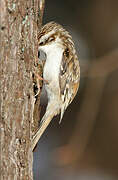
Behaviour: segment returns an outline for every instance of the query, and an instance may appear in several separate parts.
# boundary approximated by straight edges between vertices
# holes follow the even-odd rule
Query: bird
[[[79,87],[80,81],[80,67],[78,58],[76,52],[74,43],[70,34],[63,26],[55,22],[51,21],[43,26],[42,27],[38,34],[38,51],[42,51],[46,54],[46,58],[43,69],[43,73],[44,85],[47,92],[48,102],[47,106],[46,111],[40,123],[39,128],[32,138],[32,149],[33,151],[40,138],[53,118],[55,116],[59,114],[60,114],[60,124],[63,117],[65,111],[74,98],[77,93]]]

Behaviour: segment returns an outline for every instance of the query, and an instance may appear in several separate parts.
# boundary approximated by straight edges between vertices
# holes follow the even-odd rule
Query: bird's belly
[[[57,85],[58,81],[59,76],[58,78],[59,74],[59,70],[57,67],[56,68],[54,63],[49,63],[47,62],[44,67],[44,70],[43,75],[44,79],[50,82],[50,83],[54,83],[54,81]]]

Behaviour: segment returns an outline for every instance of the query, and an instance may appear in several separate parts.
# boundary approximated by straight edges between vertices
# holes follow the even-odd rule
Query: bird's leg
[[[47,84],[49,84],[49,82],[39,75],[35,73],[35,74],[38,79],[38,80],[42,80],[43,81]]]
[[[35,73],[37,85],[38,90],[36,94],[34,95],[37,96],[39,94],[40,90],[40,82],[38,81],[44,81],[45,84],[49,84],[49,82],[42,77],[36,73]]]
[[[37,89],[38,89],[35,95],[35,97],[39,94],[40,90],[40,86],[41,88],[42,86],[41,80],[42,81],[46,84],[48,84],[48,81],[46,80],[42,77],[44,64],[40,64],[36,62],[39,60],[34,60],[36,61],[34,69],[34,74],[33,72],[34,76],[34,83],[36,83]]]

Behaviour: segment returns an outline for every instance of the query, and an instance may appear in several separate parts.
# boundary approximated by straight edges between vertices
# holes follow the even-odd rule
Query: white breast
[[[43,75],[44,79],[45,79],[51,83],[55,83],[55,85],[57,84],[59,80],[59,76],[60,66],[62,58],[62,53],[63,55],[62,49],[56,47],[56,49],[55,47],[52,51],[48,52],[47,57],[44,68]]]
[[[52,51],[48,51],[47,55],[46,53],[47,57],[44,68],[43,74],[43,78],[49,82],[50,83],[46,85],[46,89],[48,94],[48,97],[52,96],[59,93],[59,77],[60,67],[62,59],[63,50],[60,48],[55,47],[50,50]]]

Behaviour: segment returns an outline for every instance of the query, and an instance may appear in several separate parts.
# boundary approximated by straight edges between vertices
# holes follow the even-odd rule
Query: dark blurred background
[[[61,124],[58,123],[59,117],[55,118],[51,123],[43,135],[34,153],[34,180],[61,180],[117,180],[118,178],[118,1],[116,0],[50,0],[52,1],[47,0],[45,6],[44,19],[43,24],[44,24],[52,20],[61,24],[69,31],[72,36],[76,46],[76,48],[80,62],[81,70],[81,79],[80,88],[76,97],[65,113]],[[46,105],[44,102],[42,108]]]

